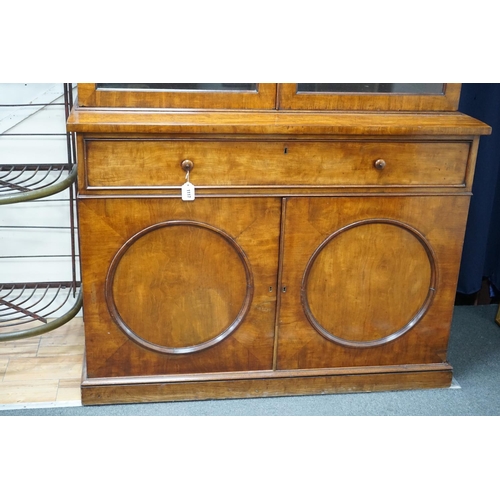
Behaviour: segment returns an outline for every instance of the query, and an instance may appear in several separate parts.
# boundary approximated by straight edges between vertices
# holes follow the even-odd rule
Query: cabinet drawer
[[[189,180],[198,187],[229,187],[322,186],[439,186],[459,186],[464,185],[470,142],[414,142],[334,141],[167,140],[110,139],[85,139],[86,186],[90,188],[161,188],[178,187],[185,182],[185,175],[180,163],[187,158],[195,164]],[[383,160],[385,166],[376,169],[376,160]]]

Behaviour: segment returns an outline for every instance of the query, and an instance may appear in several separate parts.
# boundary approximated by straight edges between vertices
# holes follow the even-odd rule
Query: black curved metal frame
[[[71,320],[81,309],[83,300],[80,280],[76,276],[76,256],[74,199],[76,195],[76,184],[77,170],[75,140],[73,133],[66,133],[68,162],[63,164],[17,165],[0,165],[0,205],[5,205],[42,199],[63,191],[69,188],[71,253],[73,278],[71,282],[0,283],[0,342],[12,341],[32,337],[46,333],[59,327]],[[73,105],[72,83],[64,85],[64,103],[48,103],[40,106],[64,105],[66,120]],[[71,299],[73,303],[67,312],[57,317],[63,307],[71,303]],[[37,321],[42,324],[24,329],[24,325]],[[55,134],[19,134],[23,136],[43,136]],[[50,292],[54,292],[50,299],[45,300]],[[29,106],[32,104],[21,104],[13,106]]]

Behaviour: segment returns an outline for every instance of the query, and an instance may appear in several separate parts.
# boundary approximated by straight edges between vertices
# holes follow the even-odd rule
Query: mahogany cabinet
[[[448,387],[453,373],[446,354],[479,136],[490,133],[490,127],[456,111],[461,87],[457,84],[79,84],[79,101],[68,121],[68,129],[76,132],[79,163],[79,210],[86,349],[86,365],[82,385],[83,404],[97,404]],[[182,197],[182,185],[189,181],[190,194]]]

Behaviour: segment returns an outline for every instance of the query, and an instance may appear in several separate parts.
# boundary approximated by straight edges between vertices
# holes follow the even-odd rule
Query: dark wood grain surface
[[[270,141],[162,140],[124,139],[120,140],[86,140],[85,147],[86,184],[90,187],[118,187],[179,186],[185,182],[185,173],[181,168],[182,161],[189,158],[194,164],[189,180],[200,187],[229,186],[233,187],[272,186],[297,186],[414,185],[442,185],[463,186],[471,142],[434,142],[408,141],[404,142],[374,141]],[[376,167],[375,162],[382,158],[386,164],[381,170]]]
[[[275,134],[298,135],[321,135],[398,136],[425,135],[436,136],[469,136],[482,135],[491,133],[491,127],[478,120],[458,112],[422,113],[403,113],[389,112],[385,113],[365,112],[311,112],[307,111],[273,112],[243,111],[226,112],[218,111],[154,111],[150,110],[134,111],[91,108],[76,108],[68,120],[68,130],[76,132],[84,132],[104,134],[111,133],[174,134],[246,134],[271,135]]]
[[[278,88],[279,109],[295,110],[299,109],[318,110],[348,110],[383,111],[427,111],[431,110],[440,111],[456,111],[458,107],[461,84],[444,84],[444,92],[440,94],[420,94],[376,93],[365,93],[297,92],[297,84],[280,84]]]
[[[281,298],[278,356],[278,369],[291,369],[407,363],[431,363],[439,361],[446,350],[464,232],[463,221],[467,213],[469,201],[467,197],[409,197],[392,198],[305,198],[291,199],[287,202],[282,284],[287,290]],[[363,345],[348,347],[324,337],[313,326],[307,317],[301,299],[304,272],[313,253],[333,232],[359,221],[369,221],[375,219],[375,223],[356,227],[332,240],[319,255],[306,283],[312,313],[332,336],[361,343],[389,337],[388,341],[372,347]],[[380,219],[406,224],[422,234],[435,256],[436,274],[435,295],[424,315],[409,331],[393,340],[391,336],[407,324],[424,304],[431,282],[430,277],[431,265],[425,249],[412,233],[400,226],[379,223]]]
[[[89,376],[94,377],[271,369],[272,364],[274,333],[280,214],[280,199],[267,198],[263,199],[206,199],[188,203],[177,200],[80,200],[80,222],[87,361]],[[239,321],[235,331],[209,348],[186,354],[167,354],[138,345],[111,317],[106,298],[105,282],[112,260],[129,239],[146,228],[168,220],[177,221],[198,221],[224,231],[244,253],[249,263],[253,287],[251,304],[244,320]],[[194,346],[216,337],[235,321],[244,303],[248,283],[242,261],[235,248],[217,233],[194,226],[179,225],[156,230],[137,240],[124,255],[111,288],[118,310],[129,327],[142,339],[164,347],[179,347]]]
[[[86,347],[86,370],[82,385],[83,404],[97,404],[447,387],[453,374],[446,358],[460,259],[480,135],[491,133],[490,126],[455,111],[461,86],[449,83],[443,96],[309,96],[295,100],[295,84],[260,84],[258,94],[244,93],[226,101],[220,96],[175,95],[141,92],[96,92],[94,87],[82,84],[80,100],[91,107],[75,107],[67,128],[77,132],[80,232]],[[185,182],[184,159],[193,163],[189,179],[197,188],[195,201],[182,201],[179,187]],[[193,109],[168,108],[182,105]]]
[[[184,91],[173,91],[131,90],[127,91],[108,89],[102,90],[96,89],[96,84],[83,84],[79,83],[78,88],[78,97],[79,105],[85,107],[111,107],[134,108],[148,108],[152,107],[165,108],[192,108],[257,109],[274,109],[276,105],[276,93],[277,83],[257,84],[257,91],[198,91],[194,90]]]

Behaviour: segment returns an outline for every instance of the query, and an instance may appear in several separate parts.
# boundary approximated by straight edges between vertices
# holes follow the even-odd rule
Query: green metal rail
[[[0,193],[0,205],[10,204],[30,201],[41,198],[47,197],[65,190],[75,182],[77,175],[77,164],[75,163],[72,167],[68,175],[57,182],[49,185],[30,190],[15,192],[10,191],[6,194]]]
[[[0,332],[0,342],[14,341],[28,338],[44,334],[57,328],[63,325],[75,317],[81,308],[83,300],[82,293],[82,288],[80,287],[79,293],[75,303],[71,309],[65,314],[55,320],[43,325],[18,331],[4,332]]]

